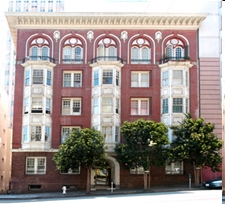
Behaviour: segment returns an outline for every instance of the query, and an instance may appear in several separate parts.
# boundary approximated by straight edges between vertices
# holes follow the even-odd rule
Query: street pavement
[[[126,194],[148,193],[165,192],[187,191],[200,190],[206,190],[206,188],[200,187],[196,188],[194,187],[190,188],[187,186],[173,186],[169,187],[151,187],[151,189],[146,191],[142,189],[115,189],[113,190],[109,188],[110,189],[104,190],[98,190],[92,191],[88,194],[84,191],[78,191],[80,190],[74,191],[67,191],[64,195],[61,190],[61,192],[53,192],[39,193],[19,194],[0,194],[0,200],[13,200],[18,199],[22,200],[31,199],[38,199],[55,198],[72,197],[93,196],[113,195]],[[225,200],[225,195],[221,197],[224,202]],[[221,193],[222,194],[222,190]]]

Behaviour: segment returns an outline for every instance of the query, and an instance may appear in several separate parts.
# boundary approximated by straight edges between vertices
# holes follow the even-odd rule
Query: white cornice
[[[78,13],[54,12],[50,13],[34,12],[6,12],[5,14],[15,45],[17,41],[17,29],[58,29],[56,30],[64,29],[128,29],[162,29],[171,29],[194,30],[198,29],[202,21],[206,18],[205,14],[177,14],[144,13]]]

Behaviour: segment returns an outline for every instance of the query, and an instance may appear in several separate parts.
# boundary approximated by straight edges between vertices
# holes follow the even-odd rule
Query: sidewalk
[[[61,192],[38,193],[20,194],[0,194],[0,200],[9,200],[18,199],[22,200],[29,199],[37,199],[54,198],[73,197],[93,196],[111,195],[128,194],[147,193],[167,192],[186,191],[200,190],[204,190],[206,189],[201,187],[199,188],[194,188],[196,187],[190,188],[185,186],[181,186],[179,187],[152,187],[149,191],[145,191],[142,189],[118,189],[111,191],[111,189],[107,190],[101,190],[91,191],[90,194],[86,194],[86,192],[84,191],[67,191],[67,194],[65,195],[62,194],[62,190]],[[225,196],[223,196],[222,199],[225,200]]]

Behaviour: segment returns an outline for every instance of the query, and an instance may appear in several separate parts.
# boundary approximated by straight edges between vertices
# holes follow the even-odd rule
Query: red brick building
[[[73,129],[79,129],[93,126],[105,135],[105,143],[108,148],[107,155],[108,168],[103,172],[104,179],[100,181],[100,172],[98,168],[92,170],[92,187],[96,188],[101,185],[109,186],[109,178],[113,177],[117,188],[143,187],[143,177],[141,170],[136,173],[125,168],[115,160],[114,147],[120,140],[120,127],[125,120],[134,121],[140,118],[163,122],[168,126],[175,125],[184,118],[184,113],[190,112],[193,117],[199,117],[199,80],[198,57],[198,27],[204,19],[205,15],[165,15],[100,13],[7,13],[6,15],[16,48],[17,55],[16,64],[14,117],[13,128],[12,159],[12,180],[11,184],[12,192],[28,192],[33,190],[48,191],[58,191],[65,185],[79,189],[84,189],[86,184],[86,170],[82,168],[65,172],[57,171],[52,157],[69,132]],[[192,167],[187,164],[180,162],[152,169],[151,186],[183,184],[188,184],[188,174],[192,172]],[[168,134],[169,140],[174,139],[170,130]]]

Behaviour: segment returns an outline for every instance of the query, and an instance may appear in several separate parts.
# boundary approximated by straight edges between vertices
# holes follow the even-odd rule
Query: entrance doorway
[[[101,186],[103,187],[110,186],[111,180],[111,167],[108,165],[107,167],[103,169],[97,168],[94,169],[94,182],[96,187],[101,187]]]

